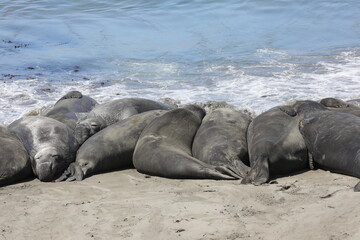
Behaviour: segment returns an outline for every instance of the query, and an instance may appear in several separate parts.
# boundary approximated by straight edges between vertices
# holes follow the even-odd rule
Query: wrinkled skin
[[[308,157],[306,145],[298,129],[299,123],[299,119],[291,116],[282,111],[282,107],[275,107],[257,116],[251,123],[250,123],[247,136],[248,140],[248,148],[249,152],[251,169],[246,177],[241,182],[245,184],[251,183],[255,185],[259,185],[268,182],[271,176],[287,174],[294,172],[303,170],[308,168]]]
[[[57,181],[61,181],[65,180],[70,181],[75,180],[79,181],[94,174],[100,173],[106,171],[110,171],[123,168],[128,168],[133,166],[132,161],[133,153],[138,139],[143,129],[152,121],[166,112],[166,110],[155,110],[137,114],[127,119],[118,122],[102,130],[91,137],[80,147],[77,153],[76,161],[70,165],[68,169]]]
[[[148,125],[142,132],[135,148],[133,159],[133,163],[136,169],[142,173],[170,178],[189,178],[193,179],[197,178],[220,179],[235,179],[233,176],[223,173],[221,167],[214,167],[200,161],[192,156],[191,151],[192,142],[196,132],[201,123],[201,121],[205,114],[204,110],[198,106],[190,105],[184,108],[174,109],[157,118]]]
[[[295,103],[292,107],[288,108],[286,112],[290,113],[300,118],[300,131],[305,140],[307,148],[313,157],[313,161],[321,168],[327,170],[360,178],[360,147],[360,118],[352,114],[327,109],[322,104],[312,101],[300,101]],[[360,182],[354,188],[355,191],[360,191]]]
[[[87,118],[77,123],[75,130],[75,135],[77,142],[81,145],[84,141],[97,132],[112,124],[125,119],[136,114],[152,110],[168,110],[172,108],[172,107],[162,103],[146,99],[138,98],[125,98],[116,100],[106,103],[97,105],[93,110],[89,113]]]
[[[0,186],[2,186],[14,183],[23,180],[32,176],[32,173],[29,156],[23,144],[16,135],[10,132],[7,128],[0,126],[0,180]]]
[[[65,124],[51,118],[40,116],[27,116],[16,121],[9,125],[8,129],[20,138],[30,156],[32,170],[36,177],[38,177],[40,181],[51,181],[59,177],[59,176],[74,160],[77,147],[73,133]]]
[[[246,135],[248,127],[252,119],[247,114],[228,108],[219,108],[212,111],[205,116],[195,136],[192,147],[193,156],[201,161],[214,166],[223,166],[228,169],[231,174],[238,178],[244,178],[250,168],[245,164],[249,162],[248,157],[248,151]]]

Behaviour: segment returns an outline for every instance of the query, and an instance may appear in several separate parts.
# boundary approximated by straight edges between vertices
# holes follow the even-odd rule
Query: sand
[[[37,179],[0,188],[0,240],[25,239],[49,240],[54,239],[178,239],[289,239],[327,239],[331,240],[360,239],[360,193],[355,193],[352,189],[359,179],[318,170],[276,179],[277,183],[260,186],[240,185],[238,181],[192,180],[177,180],[146,176],[132,169],[96,175],[79,182],[43,183]]]

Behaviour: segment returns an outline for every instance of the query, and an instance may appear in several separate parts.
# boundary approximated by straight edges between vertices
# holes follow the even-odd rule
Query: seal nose
[[[83,144],[85,141],[90,135],[90,131],[87,127],[83,125],[78,125],[80,126],[76,126],[75,131],[75,139],[79,145]]]
[[[52,179],[53,174],[52,173],[52,162],[45,162],[38,164],[36,170],[39,180],[45,182],[51,181]]]

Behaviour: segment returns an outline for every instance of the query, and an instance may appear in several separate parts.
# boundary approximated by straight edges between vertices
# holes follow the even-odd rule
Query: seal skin
[[[147,174],[169,178],[184,178],[197,179],[201,178],[218,179],[234,179],[234,177],[224,174],[219,171],[214,167],[202,162],[191,156],[191,148],[193,139],[205,113],[204,109],[194,105],[190,105],[183,108],[175,109],[168,112],[152,121],[143,131],[136,145],[133,158],[133,163],[135,167],[139,172]]]
[[[259,185],[267,182],[270,180],[270,176],[287,174],[306,169],[308,165],[308,155],[305,143],[298,129],[299,123],[299,119],[291,116],[281,110],[282,107],[277,106],[259,115],[250,123],[247,136],[251,170],[250,170],[248,174],[241,182],[245,184],[251,183],[255,185]]]
[[[71,164],[68,169],[57,181],[61,181],[65,180],[70,181],[75,180],[79,181],[84,179],[84,178],[97,173],[119,169],[133,167],[132,160],[134,150],[139,137],[143,129],[152,121],[166,112],[165,110],[155,110],[137,114],[127,119],[118,122],[100,131],[88,139],[78,150],[75,162]]]
[[[228,108],[219,108],[207,114],[204,118],[195,136],[192,147],[192,153],[194,157],[208,164],[215,166],[223,166],[228,169],[238,178],[242,178],[246,176],[247,172],[249,171],[249,167],[244,164],[249,162],[248,151],[246,135],[248,127],[252,119],[246,114],[236,110]]]
[[[360,117],[360,106],[356,104],[354,104],[356,100],[351,100],[346,102],[342,100],[334,98],[325,98],[320,101],[320,103],[323,105],[328,108],[328,109],[342,112],[352,114],[356,116]]]
[[[66,125],[54,119],[42,116],[28,116],[15,121],[8,126],[9,130],[17,135],[21,140],[30,156],[30,159],[33,172],[40,181],[51,181],[59,176],[69,165],[69,164],[75,160],[75,155],[77,147],[73,133]]]
[[[55,119],[65,124],[73,130],[75,130],[76,124],[79,119],[78,114],[80,113],[84,114],[90,112],[98,103],[92,98],[88,96],[83,95],[77,91],[70,91],[57,101],[51,110],[44,115],[46,116]]]
[[[293,111],[298,115],[301,120],[300,125],[300,131],[305,140],[307,148],[313,157],[314,162],[321,168],[327,170],[360,178],[360,118],[352,114],[336,111],[329,110],[319,103],[312,101],[298,101],[293,106],[291,111]],[[354,188],[355,191],[360,191],[360,182]]]
[[[75,130],[75,137],[80,145],[88,138],[104,128],[118,121],[123,120],[133,115],[147,111],[154,110],[168,110],[172,108],[172,107],[162,103],[146,99],[140,98],[125,98],[116,100],[106,103],[95,106],[93,110],[89,113],[86,119],[77,123]]]
[[[25,179],[30,177],[32,174],[31,166],[29,156],[23,144],[16,135],[10,132],[6,127],[0,126],[0,180],[0,186],[8,185]]]

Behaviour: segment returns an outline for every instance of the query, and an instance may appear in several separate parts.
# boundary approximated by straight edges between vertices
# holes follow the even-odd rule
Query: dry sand
[[[54,239],[180,239],[234,239],[329,239],[333,240],[360,239],[360,193],[354,193],[352,189],[359,179],[318,170],[276,179],[278,184],[268,184],[263,186],[241,185],[236,181],[194,180],[176,180],[145,176],[132,169],[93,176],[81,182],[45,183],[34,180],[0,188],[0,240],[25,239],[49,240]]]

